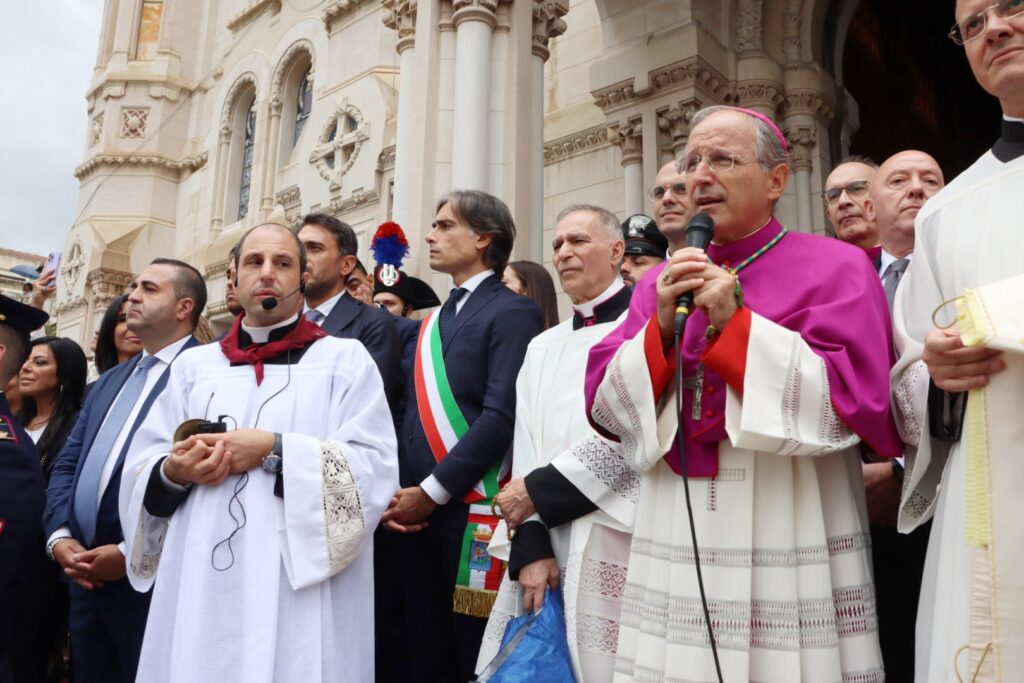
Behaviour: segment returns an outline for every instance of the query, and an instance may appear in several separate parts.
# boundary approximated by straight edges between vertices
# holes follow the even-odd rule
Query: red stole
[[[253,343],[243,349],[239,348],[239,338],[243,316],[237,317],[229,332],[220,341],[221,350],[231,363],[244,363],[253,365],[257,384],[261,385],[264,374],[264,360],[275,357],[289,350],[302,348],[319,338],[329,336],[320,327],[300,315],[298,319],[298,324],[281,339],[260,344]]]

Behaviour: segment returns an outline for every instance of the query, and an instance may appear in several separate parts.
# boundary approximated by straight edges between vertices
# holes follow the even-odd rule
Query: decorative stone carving
[[[338,0],[328,5],[321,13],[321,18],[327,31],[330,32],[335,21],[350,13],[369,0]]]
[[[381,4],[385,12],[382,20],[385,25],[398,33],[398,39],[396,49],[400,55],[405,49],[414,45],[418,0],[382,0]]]
[[[811,170],[813,166],[813,151],[817,141],[815,128],[811,126],[795,126],[785,128],[783,132],[789,145],[790,153],[790,165],[793,171]]]
[[[337,197],[331,199],[330,204],[330,213],[337,215],[359,206],[367,204],[379,200],[379,195],[376,190],[371,190],[367,191],[362,188],[356,188],[349,197],[345,198]],[[311,207],[311,211],[315,210]]]
[[[543,152],[545,165],[556,163],[585,152],[590,152],[610,144],[608,137],[609,126],[605,125],[601,125],[553,140],[545,143]]]
[[[383,149],[378,156],[377,171],[382,173],[395,168],[396,152],[396,145],[392,145]]]
[[[310,62],[310,78],[312,79],[315,72],[315,60],[313,47],[311,42],[305,39],[300,39],[291,45],[283,54],[279,61],[271,82],[270,93],[270,107],[279,112],[283,104],[283,81],[286,72],[299,54],[304,52],[308,55]]]
[[[694,116],[705,104],[700,100],[695,98],[680,103],[676,106],[658,113],[657,122],[659,129],[666,132],[669,136],[671,149],[674,155],[678,155],[680,151],[684,149],[690,133],[690,125]]]
[[[91,130],[90,147],[96,146],[101,141],[104,121],[104,113],[100,112],[92,121]]]
[[[234,106],[239,96],[248,88],[252,88],[255,92],[255,95],[258,100],[258,89],[256,76],[251,72],[246,72],[237,78],[228,91],[224,101],[220,123],[220,130],[221,140],[225,141],[230,139],[231,131],[231,117]]]
[[[275,204],[279,204],[286,208],[286,209],[301,202],[301,191],[298,185],[293,185],[280,191],[275,196]]]
[[[621,150],[621,163],[623,167],[643,161],[643,129],[641,120],[637,118],[623,123],[615,122],[609,126],[606,134],[609,142]]]
[[[550,55],[549,48],[549,40],[564,33],[568,26],[562,18],[569,10],[567,0],[533,0],[533,22],[532,53],[546,61]]]
[[[279,13],[282,7],[282,0],[253,0],[249,6],[227,22],[227,28],[233,32],[236,32],[265,12],[269,11],[273,14]]]
[[[135,277],[130,273],[101,267],[90,272],[86,279],[86,288],[90,291],[92,300],[97,310],[105,309],[116,297],[124,293]]]
[[[783,99],[783,87],[780,83],[769,80],[750,80],[737,83],[734,90],[734,102],[740,106],[757,109],[761,108],[766,109],[773,114],[777,110]]]
[[[192,173],[205,165],[208,158],[208,153],[205,152],[176,161],[158,154],[120,154],[98,155],[93,157],[75,169],[74,174],[77,179],[82,180],[100,168],[106,166],[113,166],[119,168],[125,166],[150,166],[167,169],[184,175]]]
[[[148,116],[148,109],[142,108],[123,108],[121,112],[121,120],[120,137],[125,138],[144,138],[146,135],[146,127]]]
[[[785,118],[795,115],[809,115],[825,124],[829,123],[835,115],[835,109],[834,104],[827,100],[822,92],[814,90],[792,90],[785,93],[780,108],[780,118]]]
[[[763,0],[739,0],[738,7],[737,38],[736,51],[747,51],[762,50],[762,10]]]
[[[349,104],[346,97],[338,103],[333,114],[327,121],[321,130],[317,143],[310,155],[310,163],[314,165],[321,177],[328,181],[330,190],[334,192],[341,189],[343,176],[349,171],[358,155],[364,142],[369,139],[369,126],[359,109]]]
[[[204,276],[207,280],[215,278],[226,274],[228,268],[231,260],[226,258],[207,265],[204,270]]]
[[[76,238],[67,255],[63,260],[60,271],[64,278],[66,289],[69,292],[73,290],[77,282],[81,269],[84,264],[83,249],[80,239]]]
[[[701,91],[717,100],[728,102],[732,94],[732,83],[716,70],[698,57],[694,57],[649,72],[650,91],[644,97],[651,97],[687,87],[699,87]],[[632,78],[592,92],[596,104],[607,114],[638,100],[634,87]]]
[[[801,62],[801,33],[803,0],[787,0],[783,10],[782,25],[782,47],[787,65]]]
[[[452,5],[454,10],[453,21],[455,28],[464,21],[479,21],[488,24],[493,30],[497,25],[497,18],[496,13],[498,0],[453,0]]]

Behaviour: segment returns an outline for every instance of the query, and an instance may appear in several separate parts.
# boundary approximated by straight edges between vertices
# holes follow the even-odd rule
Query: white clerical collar
[[[343,288],[339,293],[324,301],[312,309],[318,311],[322,316],[321,320],[326,320],[341,297],[347,293]],[[303,314],[311,309],[308,303],[304,303],[303,310]]]
[[[269,339],[269,335],[273,330],[293,324],[298,318],[298,314],[295,314],[288,319],[272,325],[261,327],[251,327],[246,324],[244,318],[241,324],[242,329],[249,335],[253,343],[266,343]]]
[[[593,300],[579,304],[572,304],[573,310],[583,318],[589,318],[594,316],[594,311],[596,307],[613,297],[625,286],[621,277],[617,275],[611,285]]]
[[[1024,123],[1024,118],[1020,118],[1014,117],[1004,114],[1003,113],[1003,117],[1006,121],[1020,123]]]
[[[154,354],[150,354],[144,350],[142,354],[142,358],[152,355],[159,361],[167,365],[171,363],[191,336],[191,333],[169,344],[158,351]]]
[[[888,252],[883,248],[881,251],[879,261],[879,268],[878,273],[880,277],[884,276],[886,271],[891,264],[899,259]],[[911,262],[913,253],[909,252],[904,258]]]

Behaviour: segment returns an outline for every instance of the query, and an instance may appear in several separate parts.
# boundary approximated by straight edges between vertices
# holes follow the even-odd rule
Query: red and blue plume
[[[379,226],[371,241],[370,248],[376,263],[380,265],[392,264],[396,269],[400,269],[404,259],[409,254],[409,244],[403,230],[397,223],[389,221]]]

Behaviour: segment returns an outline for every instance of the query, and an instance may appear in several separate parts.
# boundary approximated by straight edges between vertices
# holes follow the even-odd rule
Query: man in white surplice
[[[137,678],[148,683],[218,681],[236,682],[370,683],[374,680],[372,532],[398,485],[395,435],[379,372],[360,342],[332,338],[299,314],[305,254],[295,235],[279,225],[262,225],[245,234],[238,245],[236,290],[244,311],[222,341],[182,354],[174,365],[168,385],[138,433],[125,464],[120,500],[129,578],[138,591],[154,590]],[[194,435],[172,444],[172,436],[184,421],[194,419],[225,423],[227,432]]]
[[[893,352],[887,307],[880,281],[862,250],[837,240],[788,231],[771,215],[788,179],[786,140],[776,125],[757,111],[713,106],[696,113],[680,168],[685,174],[691,209],[714,219],[714,238],[706,251],[690,247],[675,250],[660,270],[652,270],[634,291],[626,321],[590,352],[586,384],[589,414],[596,429],[621,442],[621,460],[595,459],[594,469],[610,474],[627,468],[641,477],[618,634],[614,681],[717,681],[697,580],[682,473],[689,474],[693,519],[714,637],[725,681],[853,681],[874,683],[883,680],[878,642],[859,442],[886,458],[901,454],[901,445],[890,413],[887,380]],[[693,307],[676,357],[672,341],[677,298],[693,290]],[[676,363],[683,371],[682,411],[674,410]],[[682,429],[683,453],[676,444],[677,426]]]
[[[980,86],[1000,100],[1003,116],[1001,136],[992,148],[930,200],[917,216],[915,258],[896,296],[894,314],[897,347],[903,351],[892,375],[894,400],[905,440],[917,448],[908,454],[898,528],[906,533],[934,517],[923,579],[916,634],[915,680],[931,682],[1016,680],[1024,666],[1024,583],[1020,569],[1024,559],[1024,534],[1020,523],[1021,451],[1024,435],[1021,407],[1024,402],[1024,356],[1021,352],[1020,306],[1024,298],[1024,231],[1020,230],[1024,207],[1024,59],[1024,4],[1016,1],[958,0],[951,38],[962,47]],[[1010,339],[1016,353],[1000,353],[996,340],[965,324],[970,319],[960,300],[969,291],[985,302],[986,328]],[[1007,321],[1004,302],[1014,314]],[[956,327],[935,329],[956,320]]]
[[[572,454],[578,449],[612,447],[590,428],[582,397],[588,350],[620,322],[629,304],[630,292],[618,274],[625,248],[617,218],[604,208],[588,205],[571,205],[561,212],[554,232],[552,260],[563,289],[573,302],[573,317],[536,337],[529,345],[517,381],[516,421],[513,457],[513,478],[498,497],[502,512],[525,523],[510,523],[515,532],[510,541],[506,521],[500,522],[490,545],[490,553],[510,562],[481,645],[478,670],[482,670],[497,652],[509,618],[541,606],[546,586],[556,587],[564,575],[567,634],[577,680],[592,683],[611,680],[620,593],[601,586],[598,566],[605,566],[615,588],[614,575],[624,579],[633,509],[628,493],[610,500],[598,499],[599,507],[569,481],[580,461]]]

